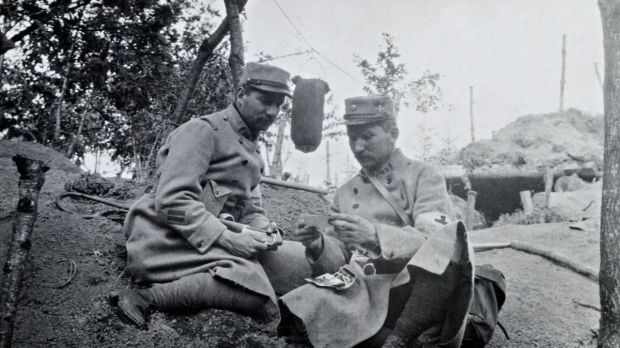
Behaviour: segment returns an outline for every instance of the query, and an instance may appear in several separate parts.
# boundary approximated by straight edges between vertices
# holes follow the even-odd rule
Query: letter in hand
[[[334,226],[334,230],[338,239],[343,242],[348,249],[367,249],[376,246],[379,242],[376,230],[375,225],[366,219],[359,216],[348,214],[331,212],[329,215],[329,223]]]
[[[297,224],[294,233],[295,238],[304,245],[312,257],[315,259],[321,254],[323,247],[323,238],[320,229],[321,228],[320,223],[309,216],[318,216],[313,214],[303,214]],[[327,223],[327,218],[323,216],[323,220]]]

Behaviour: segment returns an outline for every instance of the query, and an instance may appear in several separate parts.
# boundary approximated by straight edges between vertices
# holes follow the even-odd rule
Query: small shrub
[[[531,224],[559,222],[564,221],[568,221],[569,217],[564,216],[552,209],[544,207],[534,207],[532,214],[525,214],[522,209],[517,209],[515,212],[511,213],[502,214],[492,226],[498,226],[510,224],[527,225]]]

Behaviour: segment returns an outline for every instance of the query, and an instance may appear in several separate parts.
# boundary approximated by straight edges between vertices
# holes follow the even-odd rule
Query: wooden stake
[[[553,168],[550,166],[546,168],[544,183],[545,181],[545,207],[549,209],[550,203],[550,201],[551,193],[553,185],[554,177],[554,173]]]
[[[530,190],[520,191],[520,196],[523,208],[523,211],[525,215],[529,215],[533,213],[533,209],[532,196]]]
[[[562,66],[561,70],[560,91],[560,103],[559,110],[561,113],[564,109],[564,98],[565,82],[565,78],[566,56],[566,37],[565,33],[562,37]]]
[[[602,90],[604,91],[604,85],[598,68],[598,64],[595,62],[593,63],[596,77],[599,84]]]
[[[467,193],[467,204],[465,220],[466,229],[469,231],[473,230],[474,226],[475,206],[476,202],[477,192],[475,191],[469,190]]]
[[[228,27],[230,34],[230,47],[229,64],[231,71],[235,88],[235,93],[239,84],[243,71],[244,65],[244,51],[242,35],[241,22],[239,16],[240,10],[244,7],[236,0],[224,0],[225,4],[228,22]]]
[[[37,216],[38,200],[39,194],[45,180],[44,174],[49,168],[41,161],[33,160],[17,155],[13,157],[20,175],[19,184],[19,197],[13,229],[12,241],[7,254],[7,260],[3,268],[3,280],[0,289],[0,348],[11,348],[15,317],[26,260],[31,247],[31,236]]]
[[[471,143],[474,143],[475,141],[475,131],[474,122],[473,103],[473,86],[470,86],[470,125],[471,139]]]

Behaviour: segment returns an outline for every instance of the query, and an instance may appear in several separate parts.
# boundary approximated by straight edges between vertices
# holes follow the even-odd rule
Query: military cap
[[[343,117],[345,125],[356,125],[372,123],[388,120],[395,120],[395,111],[392,99],[388,96],[380,95],[372,95],[366,96],[354,97],[345,99],[345,113]]]
[[[266,64],[260,63],[250,62],[246,64],[240,83],[242,84],[246,84],[256,89],[267,92],[284,94],[290,97],[292,97],[289,89],[288,82],[290,76],[288,72],[280,68]]]

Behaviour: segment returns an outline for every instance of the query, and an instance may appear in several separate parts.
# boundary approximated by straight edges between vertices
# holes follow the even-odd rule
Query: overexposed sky
[[[567,34],[567,54],[565,108],[574,107],[593,114],[601,114],[603,109],[602,92],[594,71],[595,61],[603,74],[602,30],[597,2],[593,0],[343,0],[336,1],[322,0],[305,1],[292,0],[252,0],[246,7],[247,18],[244,22],[244,39],[246,43],[246,61],[256,60],[261,51],[277,57],[310,49],[303,37],[320,53],[299,55],[278,59],[271,62],[288,70],[293,76],[320,77],[329,83],[337,109],[342,113],[345,98],[364,94],[360,82],[363,78],[355,64],[354,54],[373,61],[382,44],[381,32],[392,34],[412,80],[426,70],[440,74],[446,108],[426,114],[421,114],[412,109],[403,109],[398,117],[401,134],[399,145],[407,155],[414,157],[420,152],[419,124],[423,123],[436,141],[436,147],[441,144],[440,138],[450,136],[458,147],[469,142],[469,86],[474,86],[474,113],[476,121],[476,139],[490,138],[493,132],[522,115],[558,111],[562,34]],[[325,178],[325,150],[323,144],[316,152],[307,155],[292,149],[285,169],[299,175],[310,174],[310,184],[320,185]],[[332,175],[337,172],[340,183],[344,180],[347,161],[351,166],[355,161],[352,156],[347,160],[348,148],[344,140],[332,145]],[[276,5],[276,1],[300,31],[301,36]],[[328,60],[352,76],[344,74]]]

